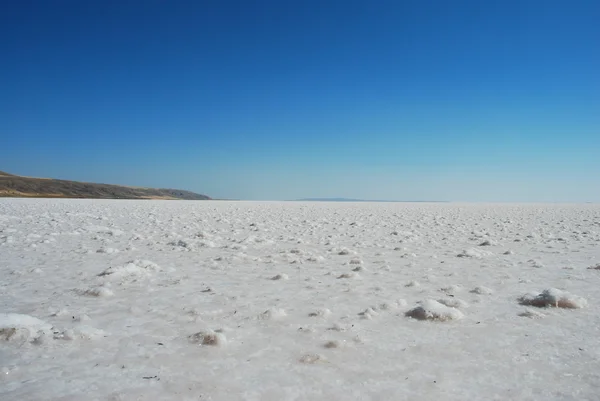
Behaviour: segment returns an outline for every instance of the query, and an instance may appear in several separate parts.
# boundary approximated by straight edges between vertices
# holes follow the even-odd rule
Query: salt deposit
[[[0,400],[158,400],[432,400],[459,401],[481,399],[528,401],[597,400],[599,376],[596,334],[600,331],[600,273],[600,205],[522,204],[229,202],[0,199]]]

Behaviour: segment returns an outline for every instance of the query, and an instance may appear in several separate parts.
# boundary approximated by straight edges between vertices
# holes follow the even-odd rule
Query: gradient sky
[[[0,169],[17,174],[98,182],[189,189],[216,197],[243,199],[291,199],[307,197],[347,197],[373,199],[481,201],[600,201],[600,1],[594,0],[487,0],[337,1],[317,0],[229,1],[7,0],[0,6]]]

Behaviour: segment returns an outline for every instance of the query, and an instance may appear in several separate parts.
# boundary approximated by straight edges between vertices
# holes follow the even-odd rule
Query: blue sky
[[[291,199],[307,197],[346,197],[376,199],[481,201],[600,201],[600,2],[593,0],[532,0],[292,1],[115,1],[22,1],[5,2],[0,13],[0,136],[2,151],[0,169],[18,174],[111,183],[189,189],[217,197],[244,199]]]

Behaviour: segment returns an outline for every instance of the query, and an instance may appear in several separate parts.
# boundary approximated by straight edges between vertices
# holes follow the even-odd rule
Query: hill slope
[[[210,200],[208,196],[188,191],[175,189],[162,189],[133,187],[105,184],[79,182],[74,181],[17,176],[0,171],[0,197],[31,197],[54,198],[84,198],[107,199],[170,199],[193,200]]]

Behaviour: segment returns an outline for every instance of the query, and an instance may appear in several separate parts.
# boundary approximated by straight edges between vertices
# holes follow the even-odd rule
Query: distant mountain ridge
[[[208,196],[184,190],[174,189],[153,188],[133,187],[109,184],[90,183],[66,180],[27,177],[15,175],[0,171],[0,197],[58,198],[80,198],[103,199],[157,199],[180,200],[211,200]]]
[[[298,199],[295,201],[303,201],[322,202],[365,202],[365,200],[349,198],[301,198],[303,199]]]
[[[394,203],[392,202],[405,203],[409,203],[413,202],[418,203],[429,203],[427,202],[435,203],[446,202],[444,201],[411,201],[389,200],[371,200],[348,198],[305,198],[301,199],[297,199],[294,201],[317,202],[387,202]]]

